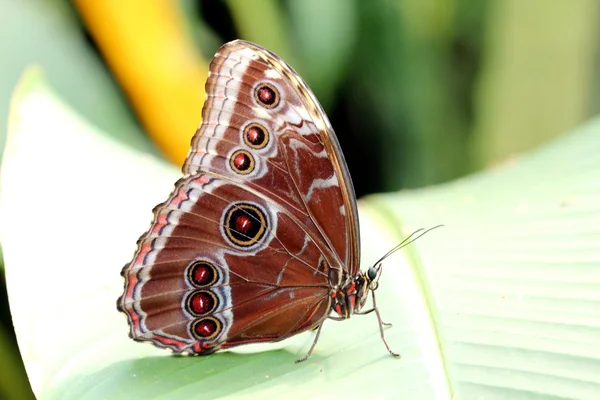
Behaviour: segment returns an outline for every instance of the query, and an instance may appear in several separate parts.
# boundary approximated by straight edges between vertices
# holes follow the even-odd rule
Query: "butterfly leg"
[[[393,352],[390,348],[385,338],[384,333],[384,326],[391,326],[391,324],[386,324],[382,319],[378,308],[376,304],[375,292],[371,291],[373,303],[373,309],[368,311],[368,312],[375,311],[376,315],[378,319],[381,338],[386,348],[391,355],[399,359],[400,355],[400,354]]]
[[[296,360],[295,363],[299,363],[307,360],[310,356],[315,347],[320,335],[322,328],[323,324],[322,322],[319,326],[314,340],[306,355],[305,356],[301,358]]]

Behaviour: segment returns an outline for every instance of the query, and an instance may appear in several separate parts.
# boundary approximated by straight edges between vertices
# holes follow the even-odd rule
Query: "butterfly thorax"
[[[336,318],[345,319],[349,318],[352,314],[360,312],[366,302],[369,291],[377,289],[377,282],[378,274],[373,275],[376,279],[370,279],[372,267],[367,274],[359,270],[354,278],[349,278],[346,283],[342,285],[339,289],[332,291],[332,295],[331,310],[337,315]]]

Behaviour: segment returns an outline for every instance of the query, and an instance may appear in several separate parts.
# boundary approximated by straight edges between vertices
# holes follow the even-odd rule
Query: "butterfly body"
[[[323,326],[324,319],[345,319],[362,310],[368,295],[377,287],[380,269],[375,266],[364,273],[359,270],[360,248],[358,217],[354,190],[340,147],[326,115],[305,82],[284,62],[274,54],[249,42],[233,41],[220,48],[211,63],[201,124],[193,139],[190,152],[183,167],[184,174],[167,200],[155,208],[151,228],[140,238],[132,261],[122,269],[126,287],[116,306],[128,316],[131,337],[178,353],[209,354],[217,350],[248,343],[283,340],[301,332]]]

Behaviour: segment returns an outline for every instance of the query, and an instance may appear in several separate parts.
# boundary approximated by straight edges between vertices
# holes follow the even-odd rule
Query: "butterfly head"
[[[354,313],[359,312],[364,306],[370,292],[376,290],[378,287],[378,281],[381,275],[382,269],[381,263],[369,268],[366,272],[359,272],[355,278],[354,282],[356,289],[356,300],[354,304]]]
[[[376,290],[378,286],[378,281],[381,275],[382,269],[382,264],[380,263],[375,266],[369,268],[366,273],[365,276],[367,282],[368,290]]]

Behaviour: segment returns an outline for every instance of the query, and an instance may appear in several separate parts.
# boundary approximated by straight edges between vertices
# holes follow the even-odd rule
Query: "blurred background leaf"
[[[66,2],[57,0],[42,1],[25,0],[17,2],[0,2],[0,13],[2,21],[0,25],[0,51],[5,55],[1,66],[0,91],[0,110],[1,126],[0,143],[3,149],[5,143],[8,108],[10,96],[25,68],[31,64],[38,64],[43,68],[49,81],[81,115],[119,140],[148,151],[153,147],[131,113],[125,96],[93,46],[90,45],[89,37],[80,25],[78,15]]]
[[[598,112],[599,91],[598,66],[600,3],[594,0],[578,0],[572,3],[558,2],[508,0],[492,2],[486,19],[484,48],[477,88],[474,96],[475,114],[471,152],[471,161],[475,167],[482,168],[491,161],[501,159],[512,153],[530,149],[548,140]]]
[[[598,113],[600,100],[598,21],[600,5],[596,0],[565,2],[498,0],[475,2],[468,0],[373,0],[206,1],[144,2],[91,1],[25,0],[0,2],[0,50],[4,56],[0,68],[0,150],[4,147],[9,99],[17,81],[27,64],[40,64],[53,88],[82,116],[117,140],[151,154],[161,154],[178,165],[199,122],[207,62],[222,43],[237,38],[254,41],[281,55],[305,78],[325,107],[340,139],[358,195],[423,186],[446,181],[504,160],[544,142]],[[0,335],[3,348],[15,348],[8,306],[4,300],[1,319],[6,335]],[[2,386],[0,397],[21,398],[18,391]],[[14,381],[3,376],[0,383]],[[23,369],[15,364],[16,375]]]

